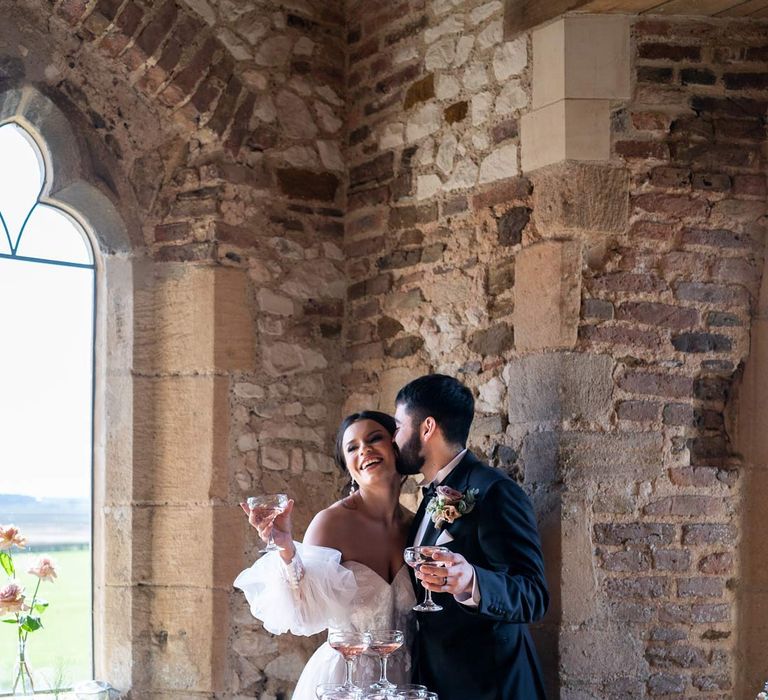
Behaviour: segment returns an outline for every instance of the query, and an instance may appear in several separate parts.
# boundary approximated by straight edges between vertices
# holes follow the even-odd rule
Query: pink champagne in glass
[[[375,691],[380,690],[382,691],[396,687],[387,678],[387,664],[389,656],[398,650],[404,644],[404,635],[402,631],[398,630],[374,630],[370,632],[372,640],[368,651],[378,656],[380,660],[380,677],[378,681],[370,686],[370,689]]]
[[[354,684],[352,678],[354,661],[368,649],[371,643],[371,635],[367,633],[334,630],[329,632],[328,639],[329,645],[343,656],[346,664],[346,678],[343,685],[350,690],[362,690]]]
[[[269,494],[255,497],[249,497],[247,500],[248,507],[260,522],[269,519],[273,520],[284,511],[288,504],[288,496],[285,494]],[[259,551],[265,553],[282,550],[275,543],[272,536],[272,529],[270,529],[267,545]]]
[[[432,558],[436,552],[447,553],[451,551],[444,547],[429,545],[405,548],[404,559],[408,565],[417,570],[424,564],[441,567],[447,566],[444,561],[436,561]],[[413,607],[413,610],[423,612],[434,612],[443,610],[443,607],[433,602],[430,589],[425,588],[426,594],[424,602]]]

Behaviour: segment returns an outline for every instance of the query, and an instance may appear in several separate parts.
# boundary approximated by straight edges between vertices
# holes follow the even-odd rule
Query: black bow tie
[[[425,500],[429,499],[435,496],[437,490],[437,486],[433,481],[429,486],[421,488],[422,493]]]

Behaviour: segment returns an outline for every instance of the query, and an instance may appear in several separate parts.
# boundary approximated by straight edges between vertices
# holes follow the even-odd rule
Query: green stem
[[[33,596],[32,603],[30,607],[30,613],[34,612],[34,606],[36,601],[36,597],[40,586],[41,580],[42,579],[38,578],[35,590]],[[29,631],[25,631],[24,634],[24,644],[26,641]]]

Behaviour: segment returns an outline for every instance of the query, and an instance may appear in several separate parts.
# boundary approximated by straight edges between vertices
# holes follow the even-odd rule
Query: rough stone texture
[[[606,420],[611,407],[613,384],[612,377],[613,361],[607,356],[566,353],[555,353],[543,355],[532,355],[512,360],[504,369],[503,376],[508,388],[509,405],[508,414],[510,422],[516,425],[557,423],[578,419],[594,422]]]
[[[581,243],[577,241],[545,241],[523,249],[518,256],[516,263],[516,301],[514,313],[514,325],[516,330],[517,346],[520,350],[538,350],[575,347],[580,309],[580,289],[582,257]]]
[[[749,697],[764,670],[737,666],[736,643],[757,651],[766,647],[764,559],[759,517],[742,523],[741,493],[765,493],[765,430],[755,425],[746,468],[735,454],[731,416],[735,379],[748,351],[761,358],[765,301],[758,301],[765,221],[765,24],[722,20],[632,19],[633,95],[611,105],[611,162],[564,164],[519,177],[519,125],[532,103],[527,35],[502,41],[503,3],[406,0],[391,6],[367,2],[243,2],[196,0],[174,3],[1,0],[2,119],[23,110],[50,145],[62,201],[84,203],[77,177],[96,184],[124,218],[123,232],[95,225],[106,273],[105,399],[106,455],[97,466],[96,532],[105,556],[96,569],[97,670],[137,698],[287,697],[308,654],[321,640],[269,636],[228,586],[235,571],[253,561],[257,546],[235,505],[252,492],[287,491],[297,498],[296,529],[300,537],[313,513],[336,498],[340,481],[329,454],[340,412],[376,406],[388,411],[401,384],[429,370],[456,374],[475,391],[479,411],[470,447],[524,484],[539,514],[553,599],[552,613],[534,629],[552,697]],[[61,121],[50,122],[46,100],[12,89],[22,81],[35,84],[62,109]],[[191,520],[205,541],[199,560],[180,557]],[[64,148],[66,127],[75,131],[81,146]],[[403,501],[415,509],[415,490],[409,481]],[[749,409],[761,416],[758,391]]]
[[[534,185],[534,222],[541,233],[559,236],[565,231],[600,231],[608,233],[621,233],[626,230],[629,220],[629,199],[628,195],[629,175],[626,169],[612,165],[573,163],[566,162],[539,169],[532,174]]]

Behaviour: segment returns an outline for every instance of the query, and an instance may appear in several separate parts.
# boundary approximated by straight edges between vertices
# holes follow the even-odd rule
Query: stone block
[[[167,263],[138,271],[135,280],[135,346],[134,367],[136,371],[150,373],[251,369],[254,365],[254,331],[248,291],[248,277],[245,271],[222,267],[199,267],[178,263]]]
[[[171,502],[206,501],[212,498],[225,498],[228,490],[227,471],[229,423],[229,381],[223,377],[135,378],[134,386],[134,499],[142,501],[160,501]]]
[[[145,628],[146,638],[155,642],[146,658],[145,673],[153,691],[153,697],[164,691],[175,691],[190,695],[200,691],[210,693],[224,691],[227,647],[229,632],[229,591],[202,588],[169,586],[148,586],[141,588],[134,609],[134,617],[139,623],[138,629]]]
[[[620,675],[624,676],[641,675],[646,667],[643,657],[644,645],[643,641],[635,636],[627,633],[627,629],[623,625],[617,624],[598,629],[572,628],[562,629],[560,637],[560,668],[567,669],[568,677],[593,681],[597,679]]]
[[[580,230],[619,233],[626,231],[629,223],[629,175],[626,169],[609,165],[578,163],[561,163],[539,170],[533,174],[533,218],[538,231],[545,236],[561,235],[563,231]]]
[[[95,529],[94,552],[94,578],[106,586],[124,586],[129,585],[133,582],[132,547],[134,530],[133,519],[133,509],[129,506],[109,506],[104,508],[98,517],[99,527]]]
[[[513,317],[517,349],[522,352],[558,348],[571,349],[576,345],[581,299],[582,244],[578,241],[545,241],[522,249],[516,259],[515,307]]]
[[[243,561],[244,539],[248,529],[246,520],[239,506],[217,506],[194,504],[162,505],[139,507],[134,510],[135,531],[145,534],[133,538],[134,576],[144,584],[168,586],[215,588],[228,591],[234,579],[247,563]]]
[[[591,433],[546,431],[528,434],[523,442],[522,455],[526,484],[538,484],[566,483],[573,487],[582,488],[585,484],[620,478],[627,480],[636,481],[654,478],[663,473],[662,457],[663,441],[659,432],[618,433]]]
[[[568,626],[582,625],[596,616],[598,601],[597,581],[591,534],[591,508],[586,499],[575,494],[564,496],[561,508],[561,522],[562,546],[561,557],[561,616],[562,624]]]
[[[395,398],[400,389],[409,382],[424,374],[428,373],[429,369],[426,365],[414,367],[395,367],[382,371],[379,375],[379,396],[377,409],[391,414],[395,411]]]
[[[541,354],[512,359],[504,370],[502,376],[508,387],[510,424],[558,423],[579,418],[589,421],[600,421],[608,416],[611,406],[613,360],[609,356],[568,353]]]
[[[135,589],[129,586],[104,585],[97,583],[94,587],[94,635],[97,642],[94,646],[94,655],[95,677],[100,678],[107,678],[118,688],[130,688],[133,680],[133,652],[132,621],[130,612],[132,608]]]
[[[626,480],[635,481],[645,480],[657,477],[663,473],[663,439],[660,432],[612,433],[608,434],[567,432],[562,434],[559,451],[561,469],[565,479],[572,483],[583,483],[621,477]]]
[[[630,98],[630,42],[628,17],[604,15],[567,16],[532,32],[533,57],[532,80],[534,109],[568,98],[600,100],[625,100]]]
[[[610,103],[606,100],[591,100],[565,99],[531,111],[522,116],[520,125],[521,145],[521,167],[524,174],[542,167],[567,160],[584,161],[607,161],[610,157]]]

